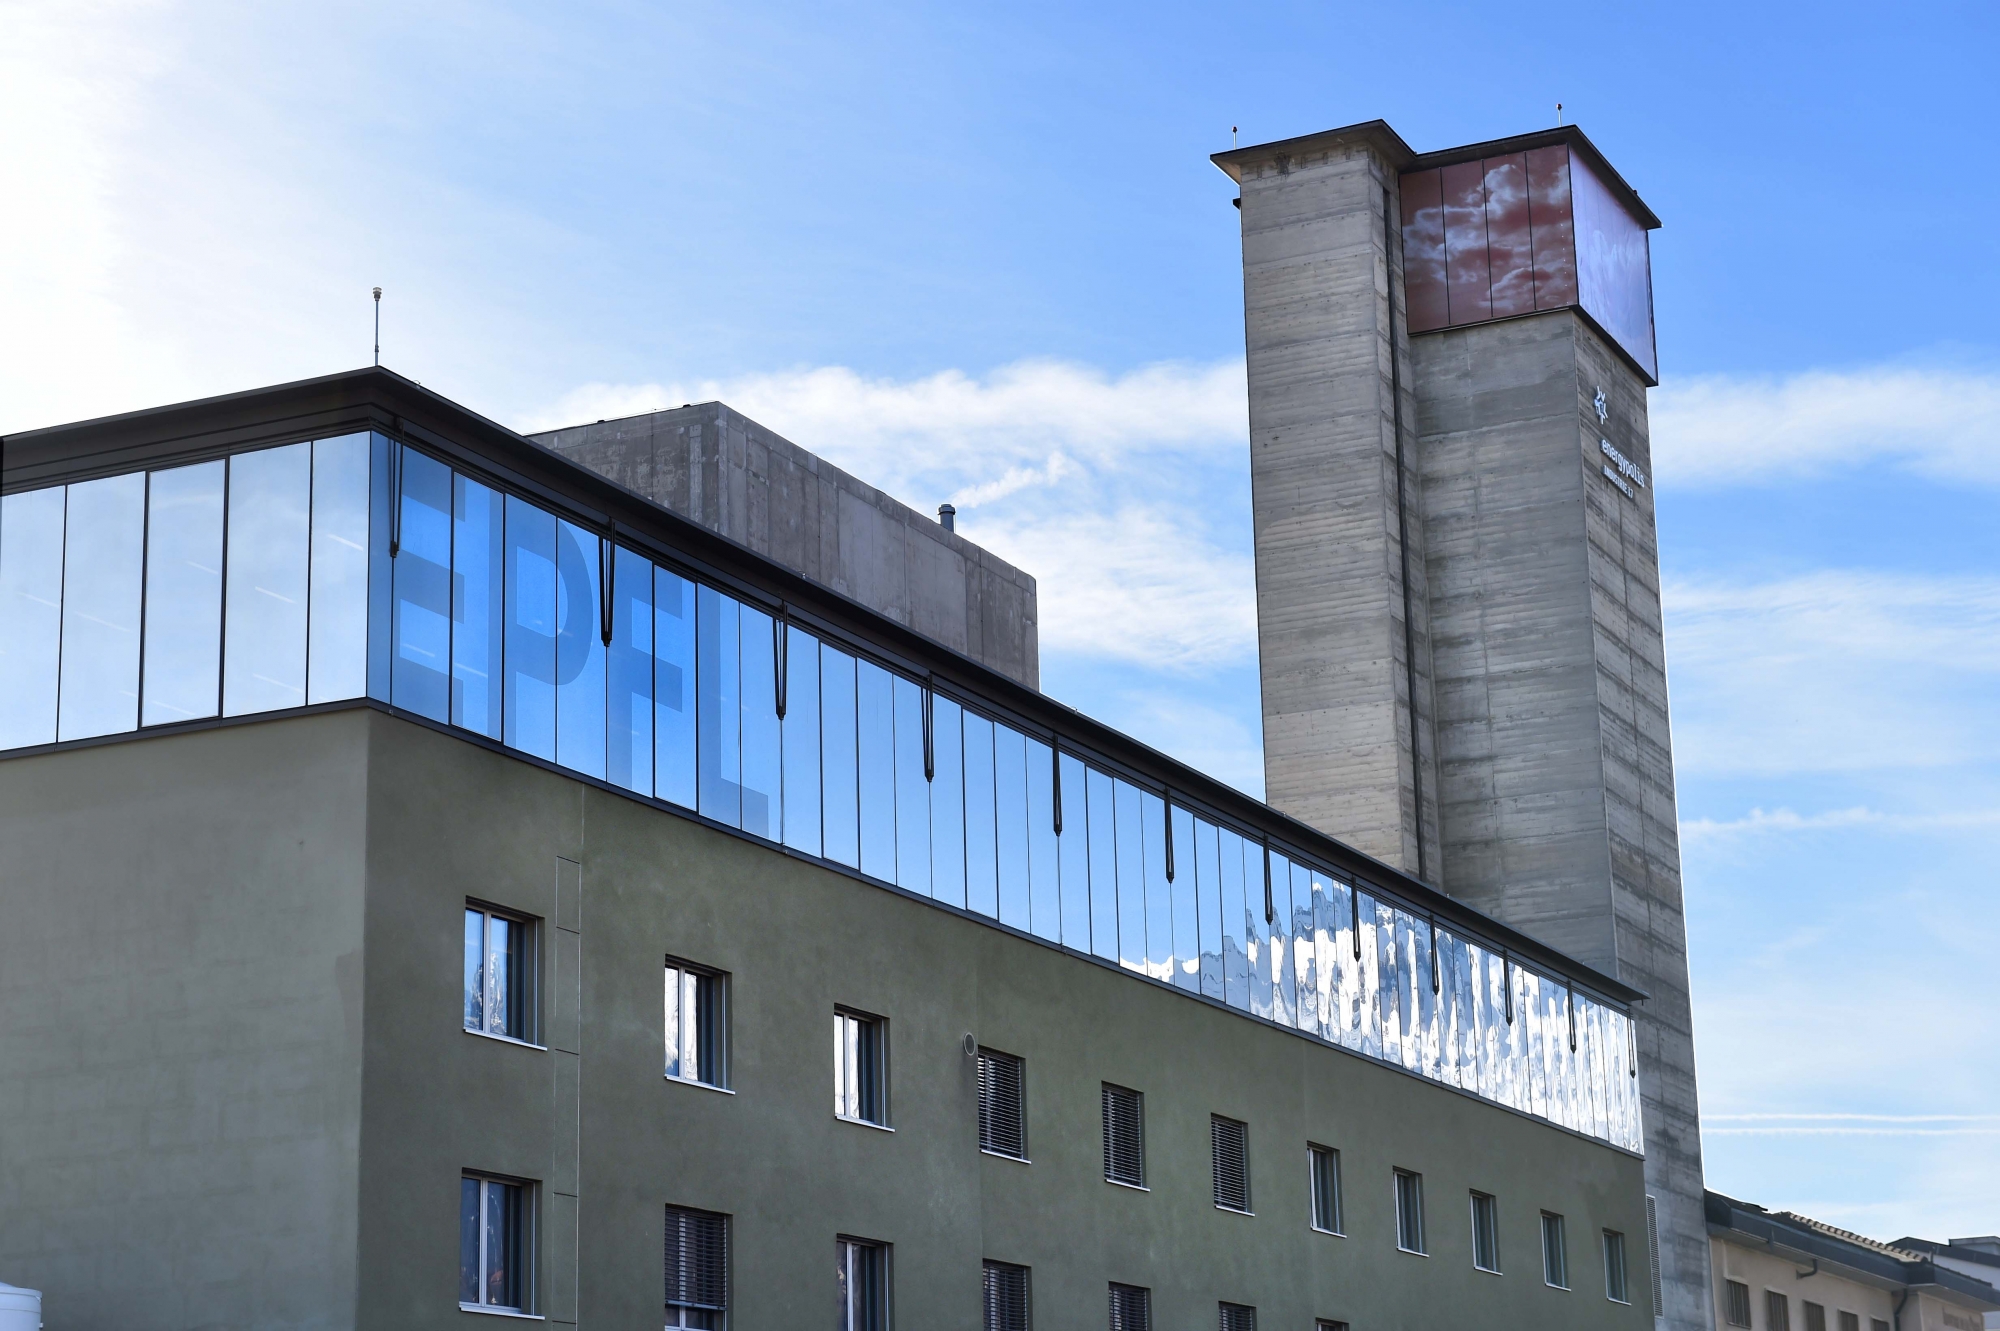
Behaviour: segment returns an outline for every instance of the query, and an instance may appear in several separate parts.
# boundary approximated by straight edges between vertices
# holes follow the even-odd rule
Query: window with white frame
[[[1617,1303],[1629,1303],[1625,1237],[1621,1232],[1605,1230],[1602,1235],[1606,1290],[1607,1298]],[[1808,1331],[1827,1331],[1822,1313],[1818,1327],[1809,1326]]]
[[[835,1010],[834,1021],[835,1112],[837,1117],[882,1126],[887,1125],[886,1064],[886,1023],[883,1019],[845,1010]]]
[[[665,1075],[669,1078],[717,1087],[727,1087],[727,975],[672,959],[667,959],[664,970],[664,1035]]]
[[[886,1331],[888,1324],[887,1267],[887,1245],[866,1240],[843,1237],[836,1244],[839,1313],[838,1331]]]
[[[1474,1191],[1470,1195],[1473,1258],[1476,1269],[1496,1274],[1500,1272],[1497,1237],[1497,1201],[1492,1195]]]
[[[1343,1233],[1340,1186],[1340,1163],[1338,1150],[1314,1145],[1309,1147],[1309,1160],[1312,1227],[1325,1233],[1338,1234]]]
[[[523,1181],[467,1173],[461,1177],[461,1234],[459,1300],[462,1307],[522,1312],[530,1307],[532,1188]]]
[[[1544,1259],[1544,1279],[1548,1286],[1565,1290],[1570,1287],[1567,1267],[1565,1221],[1562,1215],[1545,1211],[1541,1215],[1541,1228]]]
[[[533,920],[469,901],[464,912],[463,957],[463,1024],[467,1031],[530,1043],[536,1039],[533,1000],[535,926]]]
[[[1425,1254],[1422,1176],[1411,1171],[1396,1169],[1394,1173],[1397,1233],[1397,1246],[1404,1251],[1419,1254]]]

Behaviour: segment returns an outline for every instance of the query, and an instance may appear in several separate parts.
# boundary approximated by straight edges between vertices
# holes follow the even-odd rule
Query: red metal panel
[[[1482,163],[1475,161],[1441,167],[1441,189],[1444,217],[1449,323],[1460,325],[1486,320],[1492,317],[1492,286],[1486,227],[1486,209]]]
[[[1530,212],[1524,155],[1516,154],[1483,161],[1486,202],[1486,221],[1492,286],[1491,313],[1496,318],[1529,313],[1535,310]]]
[[[1578,302],[1577,266],[1567,144],[1560,144],[1529,151],[1525,155],[1533,249],[1534,309],[1547,310],[1573,305]]]
[[[1405,289],[1407,332],[1418,333],[1445,327],[1449,324],[1445,266],[1444,220],[1439,169],[1434,169],[1402,175],[1399,183],[1402,223],[1403,265]]]

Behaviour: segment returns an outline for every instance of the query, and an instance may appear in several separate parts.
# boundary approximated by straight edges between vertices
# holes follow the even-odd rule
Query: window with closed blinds
[[[1824,1306],[1810,1301],[1802,1303],[1806,1331],[1828,1331]]]
[[[669,1205],[665,1210],[665,1256],[664,1260],[666,1323],[668,1327],[719,1329],[727,1305],[728,1221],[725,1215]]]
[[[1150,1290],[1146,1288],[1114,1283],[1109,1285],[1109,1331],[1151,1331],[1150,1308]]]
[[[1788,1296],[1779,1292],[1766,1290],[1767,1313],[1766,1324],[1768,1331],[1791,1331]]]
[[[1143,1096],[1137,1091],[1106,1084],[1102,1088],[1105,1178],[1110,1182],[1137,1187],[1145,1187],[1143,1116]]]
[[[1024,1065],[1020,1057],[981,1048],[978,1053],[978,1125],[981,1150],[1017,1159],[1026,1159]]]
[[[1219,1304],[1219,1331],[1256,1331],[1256,1309],[1250,1306],[1224,1302]]]
[[[1838,1331],[1860,1331],[1859,1315],[1851,1311],[1842,1311],[1838,1313]]]
[[[1746,1284],[1729,1279],[1725,1283],[1725,1319],[1730,1326],[1750,1327],[1752,1323],[1751,1301],[1750,1292]]]
[[[988,1260],[983,1265],[983,1331],[1030,1331],[1029,1271],[1027,1267]]]
[[[1249,1213],[1251,1201],[1247,1154],[1247,1124],[1218,1115],[1211,1115],[1211,1147],[1213,1174],[1214,1201],[1217,1208]]]

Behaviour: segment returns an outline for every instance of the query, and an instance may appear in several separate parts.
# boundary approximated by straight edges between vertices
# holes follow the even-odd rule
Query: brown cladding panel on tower
[[[1432,169],[1401,176],[1399,186],[1402,220],[1403,252],[1407,329],[1414,334],[1449,326],[1445,262],[1445,242],[1440,170]]]
[[[1486,226],[1486,206],[1482,163],[1475,161],[1445,166],[1441,171],[1449,320],[1454,326],[1492,318],[1492,282]]]
[[[1526,169],[1523,154],[1514,154],[1483,161],[1486,202],[1486,222],[1491,274],[1491,314],[1498,318],[1534,312],[1534,263]]]
[[[1525,160],[1533,238],[1535,309],[1544,310],[1559,308],[1577,303],[1577,275],[1569,171],[1568,146],[1560,144],[1527,151]]]

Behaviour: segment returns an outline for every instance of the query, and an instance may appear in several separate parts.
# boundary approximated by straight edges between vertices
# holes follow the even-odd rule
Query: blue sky
[[[1996,233],[1994,10],[1971,5],[846,5],[199,5],[0,0],[0,310],[0,430],[14,430],[329,371],[369,359],[369,286],[384,285],[384,362],[505,423],[538,428],[717,395],[923,509],[954,498],[965,530],[1041,577],[1047,689],[1253,791],[1260,786],[1236,217],[1210,151],[1381,116],[1422,150],[1548,125],[1560,100],[1668,223],[1654,244],[1662,381],[1652,406],[1708,1174],[1716,1188],[1886,1237],[2000,1230],[2000,1067],[1991,1056],[2000,941],[1991,899],[2000,844],[2000,361]]]

